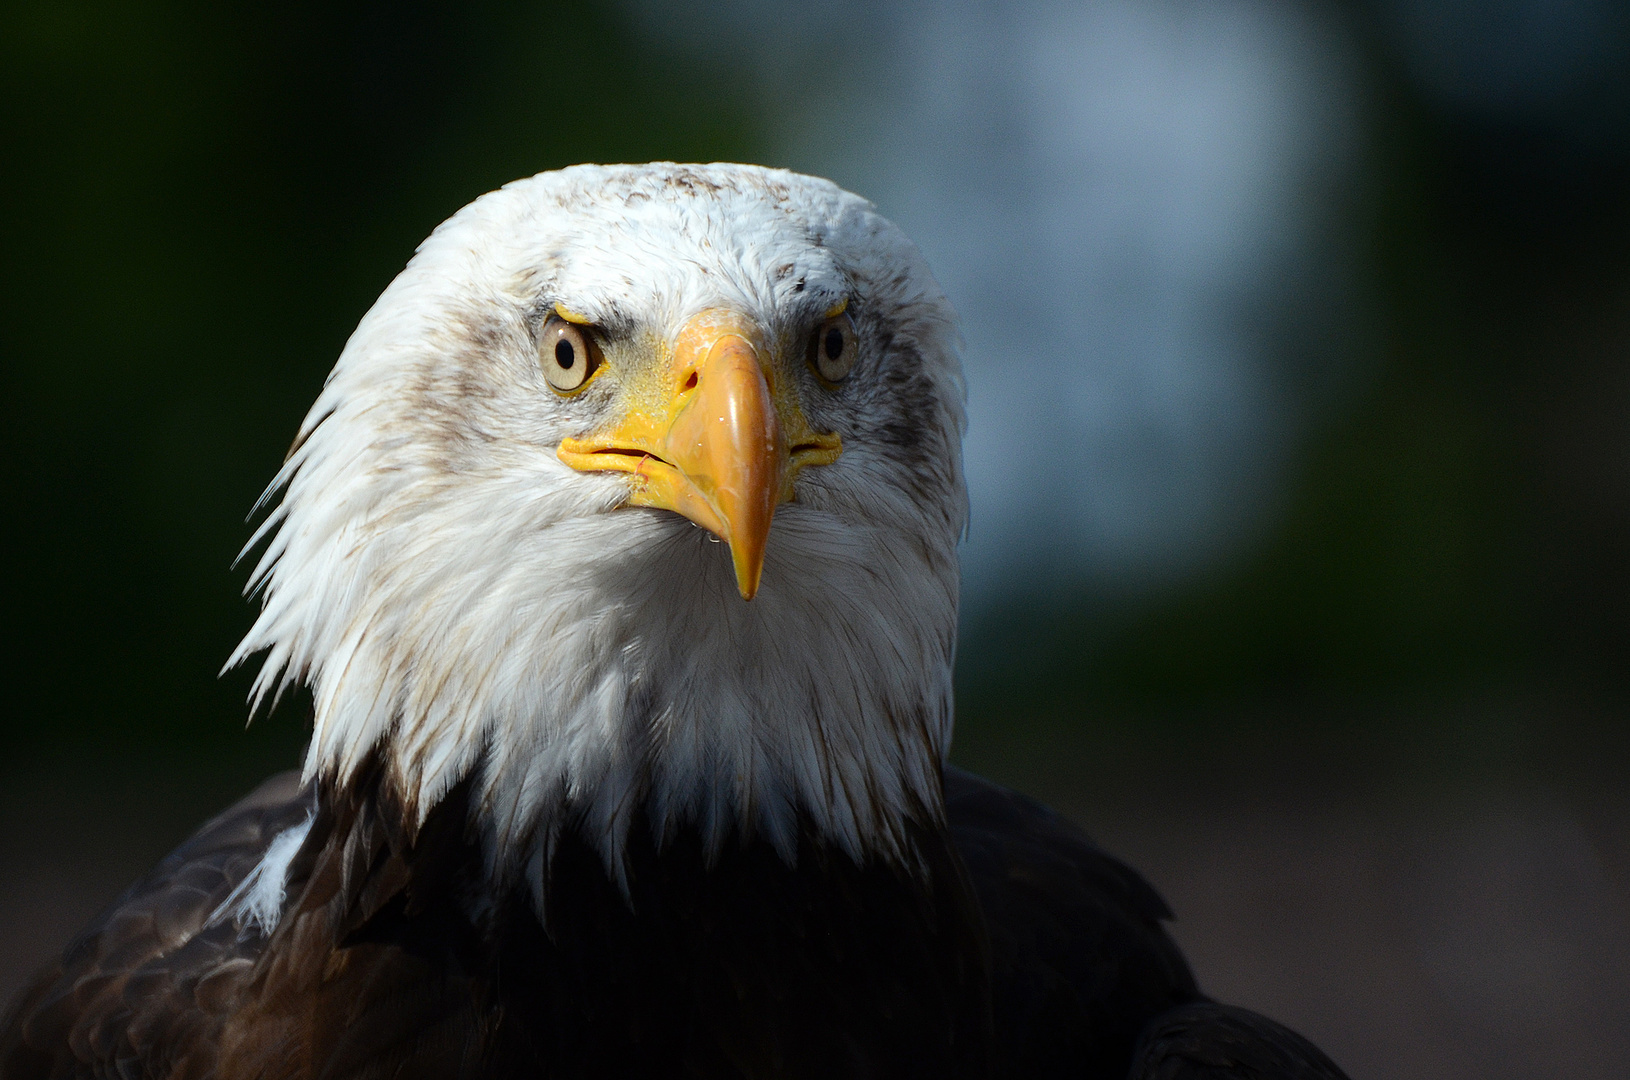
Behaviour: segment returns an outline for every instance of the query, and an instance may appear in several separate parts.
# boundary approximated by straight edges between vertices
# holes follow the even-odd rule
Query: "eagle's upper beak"
[[[564,463],[583,471],[611,470],[632,473],[635,479],[627,505],[663,508],[680,513],[729,544],[740,595],[750,601],[758,589],[769,530],[777,505],[793,499],[793,479],[804,466],[834,462],[842,452],[839,436],[814,432],[806,420],[794,390],[770,362],[764,333],[753,319],[736,312],[714,308],[691,317],[683,326],[657,378],[630,386],[628,409],[619,423],[587,437],[563,439],[557,455]]]

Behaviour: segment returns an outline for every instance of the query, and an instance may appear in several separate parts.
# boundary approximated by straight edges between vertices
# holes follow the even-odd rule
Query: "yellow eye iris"
[[[810,364],[826,382],[837,384],[847,377],[856,362],[858,351],[858,336],[854,326],[847,314],[840,314],[822,322],[817,328],[810,344]]]
[[[556,316],[551,316],[544,326],[539,343],[539,361],[546,379],[552,388],[563,395],[580,389],[599,365],[601,357],[592,339],[585,329]]]

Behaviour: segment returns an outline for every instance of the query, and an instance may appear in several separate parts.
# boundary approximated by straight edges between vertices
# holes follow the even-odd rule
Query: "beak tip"
[[[756,595],[760,588],[763,567],[762,546],[758,547],[757,551],[744,550],[736,544],[731,544],[731,562],[739,593],[743,601],[751,601]]]
[[[746,567],[738,564],[735,568],[738,591],[743,601],[752,601],[759,589],[761,578],[761,566]]]

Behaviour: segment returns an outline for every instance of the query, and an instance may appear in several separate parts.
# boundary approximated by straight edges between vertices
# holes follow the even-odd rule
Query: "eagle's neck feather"
[[[332,579],[272,595],[261,622],[285,621],[294,632],[273,639],[261,689],[301,676],[314,686],[315,726],[305,771],[343,786],[376,750],[406,813],[421,820],[457,782],[474,780],[472,805],[493,875],[543,881],[551,849],[564,829],[579,829],[597,845],[616,876],[631,827],[649,827],[659,838],[693,825],[713,853],[732,836],[761,836],[791,860],[797,850],[799,821],[855,858],[909,859],[909,830],[940,821],[940,774],[951,733],[951,653],[955,615],[954,550],[878,586],[876,559],[900,559],[901,545],[883,530],[848,529],[837,542],[816,508],[789,504],[778,517],[760,595],[748,605],[735,596],[727,551],[689,523],[659,511],[621,511],[551,524],[449,506],[448,517],[482,522],[446,552],[422,546],[415,527],[384,528],[369,541],[369,559],[317,561],[306,570]],[[561,565],[560,552],[597,551],[592,569]]]

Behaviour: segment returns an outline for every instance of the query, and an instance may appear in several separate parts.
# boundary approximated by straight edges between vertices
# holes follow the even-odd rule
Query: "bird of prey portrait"
[[[1049,809],[949,765],[961,537],[968,516],[961,461],[963,387],[955,315],[914,246],[867,202],[825,180],[757,166],[580,166],[521,180],[473,201],[436,230],[354,330],[272,484],[250,587],[262,609],[230,663],[259,658],[254,705],[309,687],[314,724],[302,771],[275,777],[202,828],[115,902],[12,1003],[0,1035],[3,1080],[85,1077],[166,1080],[389,1080],[532,1077],[1333,1078],[1342,1074],[1314,1045],[1270,1019],[1207,999],[1163,925],[1170,912],[1147,882]]]

